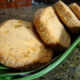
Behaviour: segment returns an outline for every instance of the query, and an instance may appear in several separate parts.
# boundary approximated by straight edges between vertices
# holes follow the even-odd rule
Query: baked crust
[[[27,68],[31,68],[31,66],[34,67],[35,65],[36,64],[41,64],[48,63],[52,58],[53,52],[52,50],[48,48],[46,49],[44,45],[40,41],[37,37],[33,30],[32,25],[33,24],[27,21],[12,19],[14,20],[9,20],[3,23],[0,28],[0,63],[4,64],[5,66],[18,69]],[[33,64],[34,66],[32,66]]]
[[[59,50],[58,48],[59,52],[61,50],[63,50],[69,47],[71,40],[69,35],[66,31],[64,27],[60,22],[56,14],[55,13],[54,9],[50,6],[51,7],[42,8],[35,12],[34,16],[34,20],[33,21],[36,29],[44,43],[48,45],[53,45],[53,48],[57,49],[59,46]]]
[[[73,3],[69,5],[70,9],[74,12],[72,13],[76,13],[75,14],[79,20],[80,18],[80,7],[77,3]]]
[[[57,1],[59,2],[55,3],[54,8],[57,14],[64,24],[74,33],[80,33],[80,22],[73,12],[71,10],[66,4],[61,1]]]

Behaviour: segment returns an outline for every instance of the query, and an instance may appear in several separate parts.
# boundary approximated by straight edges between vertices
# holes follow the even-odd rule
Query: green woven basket
[[[80,42],[80,35],[72,44],[68,49],[67,51],[60,55],[51,60],[51,62],[50,62],[46,65],[45,65],[42,67],[38,69],[26,72],[15,72],[8,68],[3,66],[4,65],[0,65],[0,80],[31,80],[42,76],[50,71],[63,62],[70,54],[76,47]]]

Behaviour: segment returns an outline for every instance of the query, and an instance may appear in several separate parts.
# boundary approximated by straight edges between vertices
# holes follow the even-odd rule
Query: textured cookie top
[[[59,20],[53,8],[51,7],[45,7],[47,8],[42,8],[35,12],[34,17],[34,22],[35,26],[43,41],[47,44],[60,45],[66,48],[68,48],[70,44],[70,37],[66,31],[64,27]]]
[[[45,49],[45,48],[43,44],[37,39],[37,37],[34,32],[32,27],[32,23],[31,23],[27,21],[19,20],[15,20],[15,19],[13,20],[9,20],[3,23],[0,28],[0,62],[5,65],[9,67],[16,68],[22,67],[20,68],[22,68],[30,64],[30,65],[37,62],[43,62],[41,63],[49,62],[50,58],[51,60],[52,55],[52,51],[48,49],[49,50]]]
[[[60,1],[56,2],[58,3],[55,3],[54,7],[57,14],[62,21],[72,32],[76,33],[80,33],[80,22],[73,12],[72,11],[64,2]]]
[[[74,12],[78,19],[79,18],[80,20],[80,7],[77,3],[73,3],[69,5],[69,6],[73,12]]]

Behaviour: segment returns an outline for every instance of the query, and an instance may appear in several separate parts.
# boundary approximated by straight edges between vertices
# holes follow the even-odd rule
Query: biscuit
[[[13,20],[9,20],[3,23],[0,28],[0,63],[4,64],[5,66],[17,69],[21,69],[25,68],[29,66],[30,67],[31,65],[43,63],[47,63],[52,59],[53,51],[50,49],[46,49],[42,42],[40,42],[40,41],[37,37],[33,30],[32,23],[31,23],[27,21],[21,20],[11,19]]]
[[[76,13],[75,14],[79,20],[80,18],[80,7],[77,3],[73,3],[69,5],[70,9],[74,12],[72,13]]]
[[[64,24],[74,33],[80,33],[80,22],[73,12],[71,10],[66,4],[61,1],[58,1],[58,2],[54,4],[54,8],[57,14]]]
[[[58,18],[55,13],[54,9],[51,7],[45,7],[47,8],[42,8],[35,12],[34,16],[34,20],[33,21],[36,29],[44,43],[48,45],[51,45],[55,50],[60,51],[64,50],[70,46],[70,42],[71,40],[69,35],[66,31],[64,27],[60,22]]]

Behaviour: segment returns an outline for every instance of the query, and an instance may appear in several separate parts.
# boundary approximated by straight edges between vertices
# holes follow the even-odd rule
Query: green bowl
[[[42,76],[50,71],[63,62],[72,52],[80,42],[80,35],[72,44],[68,49],[69,50],[65,50],[67,51],[62,54],[58,56],[53,59],[46,65],[38,69],[26,72],[16,72],[10,70],[12,69],[7,68],[2,65],[0,65],[0,80],[15,80],[13,79],[18,80],[31,80]]]

